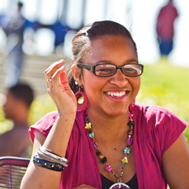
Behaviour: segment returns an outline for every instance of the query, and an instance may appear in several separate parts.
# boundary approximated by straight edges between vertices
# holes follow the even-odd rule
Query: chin
[[[105,110],[106,114],[108,114],[110,116],[118,116],[126,114],[128,110],[127,108],[120,108],[122,109],[118,108],[112,108],[114,109],[109,109]]]

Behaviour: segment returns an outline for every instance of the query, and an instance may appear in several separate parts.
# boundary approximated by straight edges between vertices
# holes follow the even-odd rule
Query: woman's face
[[[123,74],[119,68],[116,73],[112,76],[106,77],[99,77],[95,75],[91,72],[83,68],[83,73],[81,83],[84,87],[84,91],[88,99],[89,103],[89,108],[100,113],[100,114],[105,113],[112,116],[120,115],[124,114],[128,111],[128,107],[133,100],[136,96],[139,90],[140,86],[140,77],[128,77]],[[101,63],[109,63],[114,64],[117,66],[121,66],[128,63],[138,63],[137,54],[134,47],[132,41],[128,38],[121,36],[115,36],[107,35],[94,40],[91,43],[91,52],[84,57],[83,63],[87,64],[91,64],[93,65]]]

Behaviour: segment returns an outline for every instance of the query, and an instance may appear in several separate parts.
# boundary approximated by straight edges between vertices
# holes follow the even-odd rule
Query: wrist
[[[63,111],[59,110],[58,109],[58,113],[59,117],[68,117],[66,116],[71,117],[75,117],[76,113],[76,110]]]
[[[66,122],[67,127],[69,125],[73,126],[76,116],[76,113],[59,113],[58,117],[57,118],[55,123],[57,124],[58,123],[62,125],[65,125]]]

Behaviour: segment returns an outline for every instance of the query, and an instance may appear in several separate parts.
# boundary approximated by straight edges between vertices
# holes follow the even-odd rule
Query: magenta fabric
[[[136,173],[138,181],[139,189],[160,189],[167,189],[167,184],[163,176],[163,171],[161,158],[163,153],[171,146],[184,130],[188,124],[179,118],[174,114],[164,108],[156,106],[149,106],[135,105],[132,111],[134,115],[134,123],[135,121],[133,144]],[[60,189],[69,189],[74,188],[82,184],[86,184],[100,189],[102,188],[100,175],[96,153],[92,145],[91,141],[85,128],[85,112],[77,113],[76,118],[70,138],[66,154],[66,158],[69,160],[68,167],[63,170]],[[30,135],[33,142],[36,130],[37,130],[46,137],[57,117],[57,112],[52,112],[46,115],[29,129]]]
[[[160,10],[157,20],[157,32],[158,34],[161,38],[169,40],[173,38],[174,34],[174,22],[177,17],[178,17],[178,13],[176,9],[172,3],[170,2]]]

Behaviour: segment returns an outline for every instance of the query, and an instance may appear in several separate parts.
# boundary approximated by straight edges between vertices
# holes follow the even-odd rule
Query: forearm
[[[71,133],[75,119],[75,114],[68,114],[61,117],[58,117],[55,124],[54,124],[45,141],[43,145],[43,147],[47,149],[60,156],[65,157],[65,152],[66,154],[67,147]]]
[[[60,156],[65,157],[65,155],[70,136],[73,126],[75,118],[75,114],[67,114],[69,115],[65,115],[62,117],[58,117],[56,121],[44,142],[39,139],[37,139],[34,143],[33,155],[32,156],[36,155],[38,149],[41,145],[45,148]],[[31,161],[26,173],[22,182],[21,189],[34,189],[32,188],[39,189],[49,189],[53,188],[54,189],[59,188],[61,176],[61,172],[53,171],[36,165]],[[42,158],[46,160],[48,159],[44,158]],[[36,136],[36,138],[40,138],[38,137]],[[52,160],[47,160],[50,161]]]
[[[54,171],[44,168],[43,168],[39,166],[35,166],[33,162],[31,161],[26,173],[23,178],[20,189],[55,189],[59,189],[61,176],[61,172]]]

